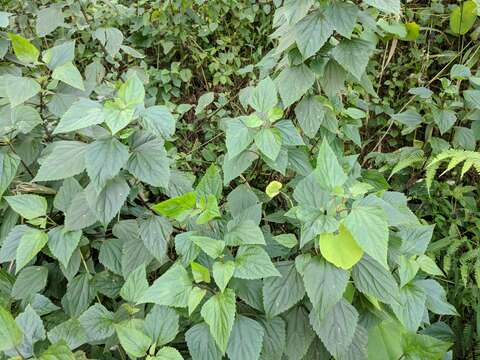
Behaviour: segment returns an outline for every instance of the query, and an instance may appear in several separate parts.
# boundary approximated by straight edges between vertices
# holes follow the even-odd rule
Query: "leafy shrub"
[[[358,153],[363,145],[360,130],[369,117],[368,97],[376,97],[368,62],[388,27],[383,18],[400,12],[400,2],[368,1],[364,3],[299,1],[275,2],[272,37],[276,44],[258,63],[256,58],[269,44],[262,34],[269,26],[267,15],[274,10],[269,3],[176,1],[162,3],[141,1],[131,4],[86,2],[10,4],[12,13],[0,12],[0,25],[8,31],[0,43],[4,63],[0,69],[1,129],[2,134],[0,191],[3,195],[0,258],[0,350],[3,357],[54,359],[58,358],[243,359],[444,359],[451,346],[447,325],[436,315],[458,315],[436,278],[444,275],[427,252],[434,228],[410,211],[405,194],[391,190],[379,171],[363,170]],[[241,46],[228,45],[232,28],[239,30],[243,44],[262,38],[263,42],[256,53],[248,55]],[[401,24],[401,41],[413,41],[419,33],[414,24]],[[182,94],[204,80],[195,108]],[[252,80],[246,87],[211,91],[208,86],[238,85],[243,75]],[[209,54],[190,49],[199,39],[204,46],[217,39]],[[168,71],[158,71],[160,47],[171,63]],[[412,112],[391,119],[411,121]],[[208,78],[200,70],[210,58]],[[213,19],[223,16],[221,32]],[[257,20],[261,29],[245,30]],[[192,56],[174,64],[174,57]],[[243,68],[245,57],[255,64]]]

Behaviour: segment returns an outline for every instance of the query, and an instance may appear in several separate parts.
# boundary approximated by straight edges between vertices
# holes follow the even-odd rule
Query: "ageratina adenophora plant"
[[[400,16],[399,0],[371,0],[362,2],[301,0],[243,5],[245,9],[265,12],[273,23],[273,47],[259,63],[240,69],[248,86],[239,89],[213,90],[200,97],[197,106],[159,97],[160,64],[164,42],[151,39],[141,30],[167,17],[192,17],[183,30],[203,25],[191,13],[218,1],[146,2],[72,0],[11,2],[0,15],[0,133],[1,137],[0,160],[1,225],[0,232],[0,359],[104,359],[209,360],[418,359],[447,359],[451,345],[441,334],[446,331],[437,315],[456,315],[436,277],[439,273],[434,261],[425,254],[434,227],[413,215],[403,194],[389,190],[384,178],[362,169],[358,156],[362,141],[359,130],[368,118],[369,96],[376,96],[367,71],[369,60],[384,32],[376,20]],[[191,141],[190,135],[201,131],[200,141]]]

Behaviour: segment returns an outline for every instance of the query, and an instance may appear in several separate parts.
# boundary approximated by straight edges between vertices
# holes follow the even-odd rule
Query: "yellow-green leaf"
[[[475,1],[470,0],[463,2],[460,6],[456,6],[452,11],[450,15],[450,27],[451,31],[455,34],[462,35],[467,33],[471,29],[474,24],[476,20],[477,14],[476,10],[477,8]]]
[[[22,337],[23,335],[21,330],[13,318],[9,311],[0,306],[0,351],[8,350],[19,345],[22,341]]]
[[[208,268],[198,263],[194,262],[191,263],[191,268],[194,280],[197,283],[205,282],[206,283],[210,283],[211,279],[210,277],[210,273]]]
[[[420,31],[420,27],[417,23],[413,22],[407,22],[409,23],[405,23],[404,25],[407,31],[407,35],[403,38],[403,40],[410,41],[414,41],[418,38]]]
[[[37,62],[39,55],[39,50],[25,38],[19,35],[14,34],[9,32],[8,36],[12,43],[14,53],[19,60],[25,63],[33,63]]]
[[[267,195],[271,198],[272,198],[279,194],[282,187],[283,186],[282,183],[281,183],[277,181],[271,181],[267,186],[265,191]]]
[[[349,231],[341,224],[337,235],[330,233],[325,233],[319,236],[320,251],[323,257],[328,261],[336,266],[346,270],[349,269],[359,261],[363,255],[363,251],[356,242]]]

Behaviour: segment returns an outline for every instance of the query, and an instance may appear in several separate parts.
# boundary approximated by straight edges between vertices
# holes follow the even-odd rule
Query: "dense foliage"
[[[340,1],[300,0],[251,1],[245,0],[138,0],[134,2],[117,0],[3,0],[0,15],[0,359],[74,359],[313,360],[475,359],[477,351],[480,271],[477,186],[480,158],[475,146],[480,137],[480,80],[475,71],[480,54],[475,23],[480,5],[470,0],[457,4],[435,1],[428,4],[395,0]]]

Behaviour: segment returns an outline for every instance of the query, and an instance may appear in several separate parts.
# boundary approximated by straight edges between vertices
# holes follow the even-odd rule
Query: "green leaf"
[[[210,333],[207,323],[200,323],[195,325],[186,331],[185,336],[190,355],[192,356],[192,360],[222,360],[222,353],[216,345],[215,341]]]
[[[462,2],[460,6],[455,6],[452,11],[449,18],[449,23],[451,31],[455,34],[462,35],[466,34],[470,30],[474,24],[476,20],[477,14],[477,5],[475,1],[470,0]]]
[[[410,88],[408,92],[411,94],[416,95],[423,99],[426,99],[431,98],[432,94],[433,96],[433,91],[425,87],[417,87],[413,88]]]
[[[384,12],[389,13],[398,14],[400,11],[400,7],[401,3],[400,0],[365,0],[365,3],[374,7]]]
[[[450,77],[455,80],[466,80],[472,76],[470,68],[464,65],[460,64],[454,64],[450,70]]]
[[[320,186],[325,190],[333,191],[342,186],[347,181],[347,177],[335,154],[329,145],[327,140],[324,138],[320,147],[317,158],[317,165],[315,171],[315,177]]]
[[[256,87],[255,87],[249,100],[249,105],[254,109],[259,112],[263,113],[267,113],[277,105],[278,99],[277,94],[277,90],[275,84],[270,77],[266,77],[258,83]]]
[[[280,73],[276,79],[276,83],[284,106],[286,108],[301,98],[312,86],[315,80],[315,75],[305,64],[300,66],[292,67],[287,67]]]
[[[16,279],[11,294],[13,298],[18,299],[23,299],[27,298],[31,295],[42,291],[45,287],[47,283],[48,271],[47,267],[39,266],[30,266],[22,269]]]
[[[41,162],[41,166],[37,174],[33,180],[38,182],[45,181],[59,180],[74,176],[84,171],[85,167],[85,154],[87,150],[87,144],[76,141],[62,141],[64,140],[54,142],[47,148],[49,152],[46,158]]]
[[[276,160],[280,152],[282,144],[282,138],[280,133],[278,129],[270,128],[266,128],[260,130],[255,136],[254,140],[257,147],[263,155],[274,161]]]
[[[169,109],[165,106],[151,106],[146,109],[141,115],[141,124],[144,129],[150,133],[156,136],[161,136],[166,139],[171,138],[175,131],[175,119],[172,115]]]
[[[335,358],[339,358],[347,351],[353,340],[353,339],[357,325],[359,315],[356,309],[346,300],[342,298],[323,316],[314,310],[311,311],[310,316],[310,322],[315,331],[327,349]]]
[[[196,205],[196,192],[188,192],[188,193],[169,199],[154,205],[152,208],[154,210],[158,213],[164,216],[174,218],[180,221],[184,219],[189,216],[193,209]]]
[[[53,47],[43,52],[42,56],[42,60],[46,63],[50,70],[52,70],[69,62],[73,62],[75,55],[75,41],[67,41],[59,45]]]
[[[121,239],[111,239],[103,242],[100,248],[99,257],[99,261],[104,267],[118,275],[122,275],[122,265],[121,261],[122,255],[122,243]]]
[[[285,353],[288,359],[297,360],[303,359],[307,352],[315,336],[315,334],[309,322],[307,310],[302,306],[297,306],[285,314],[284,318],[286,322],[286,340]]]
[[[243,220],[239,218],[230,221],[227,225],[227,232],[225,235],[225,240],[226,244],[230,246],[251,245],[255,244],[262,245],[266,245],[265,241],[264,236],[260,228],[251,220]]]
[[[415,281],[415,285],[421,288],[424,292],[426,296],[426,306],[428,310],[436,314],[443,315],[459,315],[457,311],[454,306],[448,303],[447,298],[446,292],[438,282],[432,279],[425,279],[423,280]]]
[[[20,163],[20,158],[13,153],[4,151],[0,151],[0,196],[3,194],[15,177],[18,167]]]
[[[285,247],[290,249],[294,247],[298,244],[298,240],[294,234],[279,234],[281,235],[274,236],[273,239],[274,240],[281,245]]]
[[[12,14],[13,13],[3,12],[5,11],[0,11],[0,27],[4,28],[9,26],[9,18]]]
[[[72,104],[66,112],[62,116],[59,123],[52,133],[55,134],[65,133],[89,127],[95,125],[103,123],[104,119],[103,111],[101,105],[97,102],[89,99],[81,98]]]
[[[291,120],[281,120],[274,125],[275,129],[279,130],[283,145],[292,146],[300,146],[305,145],[303,140],[295,126]]]
[[[64,341],[60,341],[60,342],[50,345],[47,350],[44,351],[39,358],[39,360],[74,360],[76,359],[74,355],[70,350],[68,346]]]
[[[403,349],[402,342],[403,334],[405,331],[403,327],[397,322],[392,320],[383,321],[369,329],[368,338],[368,359],[377,360],[397,360],[403,356]]]
[[[434,108],[433,111],[433,118],[438,127],[440,131],[441,136],[442,135],[450,129],[455,123],[457,119],[457,118],[454,111],[448,110],[438,110]]]
[[[114,235],[122,240],[123,244],[121,254],[121,264],[123,277],[125,278],[140,265],[145,264],[149,264],[153,259],[153,257],[145,247],[143,242],[140,238],[138,224],[136,220],[124,220],[114,225],[113,232]]]
[[[34,108],[30,106],[23,105],[19,105],[11,110],[11,121],[13,126],[20,132],[24,134],[28,134],[38,125],[42,123],[42,121],[39,112]]]
[[[271,277],[280,276],[280,274],[273,264],[267,252],[262,247],[253,245],[239,247],[235,259],[235,271],[234,275],[236,278],[247,279],[251,280]]]
[[[400,289],[400,295],[399,302],[391,304],[392,309],[400,322],[409,330],[414,332],[417,331],[422,321],[422,318],[425,311],[426,296],[423,290],[414,283],[406,285]]]
[[[37,195],[29,194],[23,194],[25,195],[8,196],[4,197],[7,202],[12,209],[19,214],[24,218],[30,220],[42,216],[46,216],[47,206],[47,202],[45,198]]]
[[[124,105],[119,103],[116,101],[108,101],[104,103],[103,111],[104,113],[104,119],[113,136],[133,121],[134,117],[134,108],[124,107]]]
[[[119,29],[111,27],[106,28],[102,27],[97,29],[93,34],[93,38],[97,39],[105,48],[106,52],[111,56],[114,57],[118,54],[123,41],[124,37],[122,33]]]
[[[226,289],[223,293],[219,293],[211,297],[203,306],[201,310],[201,314],[203,318],[208,325],[211,333],[220,350],[224,354],[227,349],[228,342],[231,334],[235,318],[236,308],[235,295],[234,291],[230,289]]]
[[[210,283],[211,279],[210,277],[210,273],[208,268],[200,264],[195,262],[191,262],[190,264],[194,281],[197,283],[205,282],[206,283]]]
[[[134,72],[134,75],[130,76],[127,81],[120,86],[118,93],[118,97],[123,103],[127,107],[132,107],[143,103],[145,96],[145,90],[143,84],[136,74]]]
[[[385,214],[383,210],[376,206],[360,206],[354,206],[345,219],[345,226],[362,249],[374,259],[388,269],[387,260],[388,239],[389,237],[388,226]]]
[[[201,197],[198,206],[200,208],[201,212],[196,220],[196,224],[202,225],[207,223],[212,219],[221,217],[220,209],[219,209],[217,200],[214,195],[208,195],[206,201],[204,197]]]
[[[419,265],[421,270],[430,275],[437,276],[444,276],[444,274],[440,268],[439,268],[435,262],[435,260],[425,255],[420,255],[416,260]]]
[[[84,344],[88,341],[87,335],[85,331],[81,325],[78,319],[72,318],[57,325],[48,331],[48,340],[52,343],[56,343],[62,341],[64,341],[69,348],[73,350]]]
[[[149,287],[147,280],[145,265],[140,265],[139,267],[129,274],[125,282],[120,291],[120,296],[125,300],[129,302],[134,303],[138,301],[143,295]]]
[[[42,9],[37,12],[36,27],[36,32],[38,36],[43,37],[51,33],[59,27],[64,25],[64,16],[61,7],[53,5]]]
[[[48,238],[47,234],[40,230],[30,228],[21,236],[18,248],[17,246],[15,261],[16,259],[16,271],[17,273],[31,260],[38,254],[46,244],[48,242]]]
[[[255,152],[246,150],[234,157],[232,157],[227,153],[224,158],[223,168],[224,178],[224,185],[230,184],[230,181],[241,175],[258,157],[258,156]]]
[[[329,4],[325,11],[325,17],[332,25],[336,32],[337,32],[344,37],[350,38],[356,23],[359,12],[359,8],[355,5],[351,3],[345,2],[337,2],[337,1]]]
[[[368,341],[369,341],[368,337],[368,333],[366,329],[359,324],[356,327],[354,335],[352,342],[346,351],[341,354],[339,358],[341,360],[351,360],[359,358],[362,359],[367,359],[367,353]]]
[[[161,348],[157,353],[156,356],[151,359],[153,360],[184,360],[184,359],[178,350],[169,346]]]
[[[179,316],[175,310],[164,306],[155,305],[145,318],[145,322],[144,326],[146,334],[150,337],[157,346],[162,346],[174,340],[179,331]]]
[[[137,357],[142,357],[146,355],[146,353],[152,342],[152,339],[146,335],[143,331],[140,330],[136,320],[139,319],[132,319],[134,320],[126,321],[114,325],[115,329],[117,335],[121,345],[130,356]]]
[[[365,40],[359,39],[343,39],[332,51],[332,56],[346,71],[350,73],[358,80],[360,80],[365,71],[371,53],[373,49],[373,47],[371,43]]]
[[[4,240],[4,241],[0,250],[0,262],[6,262],[15,260],[16,251],[20,242],[21,237],[28,231],[29,231],[30,227],[26,225],[17,225],[9,229],[7,235]],[[15,222],[19,219],[16,215]]]
[[[306,291],[311,302],[319,317],[324,317],[342,297],[347,285],[349,278],[349,273],[344,270],[337,268],[318,256],[312,258],[309,263],[305,266],[303,274],[303,279]]]
[[[412,225],[401,226],[400,230],[397,234],[402,241],[400,249],[401,253],[410,256],[416,255],[420,255],[424,254],[431,240],[433,235],[434,225],[430,225],[410,224]]]
[[[301,300],[305,295],[305,290],[301,276],[297,271],[294,262],[288,261],[276,263],[277,269],[281,275],[281,277],[274,277],[266,278],[263,282],[263,287],[262,291],[263,297],[263,304],[266,314],[270,318],[280,314],[289,309]]]
[[[115,216],[119,213],[127,198],[130,191],[128,184],[122,176],[118,176],[113,179],[107,180],[105,185],[99,193],[90,185],[85,189],[87,202],[98,220],[99,220],[105,228]]]
[[[114,331],[114,314],[106,309],[103,305],[97,303],[89,308],[79,316],[79,321],[81,325],[85,331],[90,342],[97,341],[101,341],[108,338],[113,335]]]
[[[224,262],[222,261],[216,261],[213,265],[212,272],[213,270],[213,277],[215,282],[222,292],[224,291],[233,275],[235,270],[235,263],[230,260]]]
[[[261,353],[264,334],[264,329],[258,322],[245,316],[238,315],[235,320],[229,341],[228,343],[227,352],[229,359],[234,360],[241,360],[245,359],[258,360]]]
[[[320,101],[318,101],[316,97],[312,96],[305,96],[298,104],[295,108],[295,114],[301,128],[307,137],[313,138],[317,133],[324,119],[325,113],[324,107]]]
[[[358,245],[348,230],[342,225],[340,225],[339,232],[336,236],[330,233],[321,234],[319,238],[320,251],[323,257],[328,261],[338,267],[347,270],[356,264],[363,256],[363,250]]]
[[[265,320],[260,320],[264,328],[264,335],[262,348],[261,353],[261,359],[266,360],[275,360],[280,359],[284,351],[286,339],[286,334],[285,323],[281,317],[278,316],[271,319]]]
[[[39,341],[46,339],[45,329],[42,320],[32,307],[31,305],[27,305],[27,306],[23,312],[19,314],[15,320],[20,327],[23,333],[23,340],[21,344],[15,348],[15,353],[21,354],[24,358],[29,358],[34,355],[34,344]]]
[[[77,247],[79,243],[82,233],[81,231],[69,231],[64,228],[64,226],[59,226],[51,229],[48,233],[48,246],[53,255],[57,258],[64,267],[67,267],[71,257],[74,251]]]
[[[200,180],[195,190],[198,196],[208,197],[209,195],[213,195],[217,199],[221,198],[223,189],[222,184],[222,180],[219,169],[216,165],[212,163],[208,168],[204,175]]]
[[[230,120],[226,123],[226,145],[228,152],[229,157],[233,158],[241,153],[248,148],[254,139],[254,133],[246,124],[247,122],[247,118],[238,118]]]
[[[187,307],[189,294],[192,288],[192,281],[186,270],[178,263],[171,267],[159,278],[150,286],[137,302],[140,303],[154,303],[159,305],[163,305],[177,307]]]
[[[208,255],[212,258],[215,259],[223,255],[223,251],[225,247],[225,242],[223,241],[204,236],[191,236],[190,238],[192,242],[200,248]]]
[[[400,281],[400,288],[414,279],[419,269],[419,265],[414,258],[408,258],[402,255],[398,258],[397,262],[399,266],[398,267],[398,273]]]
[[[318,10],[311,13],[305,17],[295,25],[294,32],[295,40],[299,50],[303,56],[304,60],[316,54],[322,47],[333,33],[334,28],[324,12]]]
[[[71,231],[80,230],[86,227],[93,225],[97,220],[95,213],[93,212],[88,203],[87,198],[85,191],[81,191],[74,196],[65,214],[65,223],[64,225],[66,230]]]
[[[464,98],[468,106],[474,109],[480,109],[480,90],[467,90],[463,92],[463,94]]]
[[[193,287],[190,293],[188,301],[188,313],[190,317],[192,314],[203,299],[205,296],[208,290],[197,287]]]
[[[399,292],[398,285],[393,275],[378,262],[369,256],[365,254],[362,259],[352,268],[352,276],[356,288],[361,292],[376,299],[388,304],[398,303],[399,299]]]
[[[154,257],[159,261],[164,261],[166,257],[168,248],[168,243],[173,230],[172,226],[168,220],[160,216],[150,215],[148,218],[139,220],[139,225],[140,237],[145,246]]]
[[[122,167],[125,165],[129,157],[128,148],[113,137],[108,137],[97,140],[88,145],[85,154],[86,169],[89,176],[97,191],[102,190],[107,180],[111,179],[117,175]]]
[[[414,128],[420,124],[421,124],[422,120],[422,117],[416,110],[410,109],[401,113],[395,114],[391,116],[392,118],[393,119],[402,124],[405,125],[410,128]]]
[[[35,79],[28,78],[9,75],[4,75],[3,80],[7,84],[11,84],[11,86],[6,86],[5,88],[6,94],[9,100],[10,104],[12,108],[22,104],[28,100],[33,97],[41,91],[41,87]]]
[[[452,345],[451,343],[437,339],[433,337],[425,335],[412,333],[405,334],[403,344],[404,354],[406,354],[408,358],[416,358],[433,360],[438,359],[443,359],[448,357],[447,352]]]
[[[208,92],[203,94],[199,97],[197,105],[195,109],[195,115],[201,114],[214,100],[215,94],[214,92]]]
[[[133,150],[126,166],[128,171],[143,181],[154,186],[163,187],[167,187],[170,180],[170,161],[168,158],[162,141],[156,139],[152,139],[133,148]]]
[[[66,313],[72,317],[77,317],[87,310],[90,304],[94,299],[96,292],[95,288],[93,286],[93,281],[90,274],[86,273],[81,273],[68,282],[67,289],[62,299],[62,305]]]
[[[26,63],[36,63],[38,59],[39,55],[39,51],[34,45],[30,43],[30,41],[20,35],[15,34],[11,33],[8,33],[8,36],[12,44],[13,50],[16,56],[21,62]]]
[[[4,308],[0,304],[0,351],[4,351],[15,347],[19,345],[22,341],[23,334],[21,330],[13,318],[9,311]]]
[[[63,82],[73,87],[82,91],[86,91],[83,83],[83,79],[79,71],[75,65],[70,62],[68,62],[60,66],[56,67],[52,74],[52,78]]]

